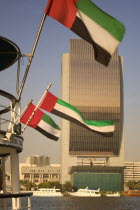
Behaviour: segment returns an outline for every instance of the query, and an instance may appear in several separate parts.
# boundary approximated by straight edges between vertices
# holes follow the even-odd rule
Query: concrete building
[[[124,161],[124,183],[126,183],[131,180],[134,181],[140,181],[140,162],[138,161]],[[106,166],[106,160],[100,160],[92,159],[88,158],[90,159],[86,159],[82,158],[84,159],[79,160],[79,162],[77,162],[77,165],[80,166]]]
[[[36,166],[30,165],[27,166],[23,165],[20,164],[20,180],[32,181],[31,182],[36,184],[37,184],[37,185],[43,182],[52,181],[59,181],[60,183],[60,165],[56,166],[58,167],[52,165],[43,167]]]
[[[34,155],[36,156],[31,156],[26,158],[25,163],[21,163],[19,164],[20,172],[20,180],[24,180],[29,181],[38,185],[39,184],[42,182],[53,181],[59,181],[60,183],[60,164],[50,164],[50,157],[46,157],[43,155],[44,156]]]
[[[33,183],[37,184],[37,185],[43,182],[52,181],[59,181],[60,183],[60,164],[50,164],[50,157],[46,157],[43,155],[44,156],[34,155],[36,156],[31,156],[26,158],[25,163],[19,163],[19,174],[20,180],[23,180],[30,181]],[[11,173],[9,172],[7,172],[7,185],[10,189],[11,181]]]
[[[19,170],[20,180],[29,181],[36,184],[37,185],[43,182],[52,181],[56,181],[60,182],[60,164],[52,164],[48,166],[43,167],[39,167],[35,165],[31,165],[26,163],[20,163],[19,166],[20,169]],[[6,177],[6,187],[9,189],[11,189],[11,173],[8,171],[7,170]]]
[[[40,166],[41,167],[50,165],[50,158],[49,157],[45,157],[43,154],[43,156],[35,155],[36,156],[31,156],[26,158],[25,163],[28,163],[32,165]]]
[[[106,160],[96,160],[96,158],[82,158],[84,159],[80,158],[77,162],[77,166],[106,166]]]
[[[105,158],[107,163],[107,167],[113,167],[113,171],[116,171],[116,177],[118,174],[119,179],[123,178],[124,160],[124,149],[123,126],[123,86],[122,63],[122,58],[118,55],[118,51],[115,52],[108,67],[105,67],[95,61],[92,46],[86,42],[80,39],[70,39],[70,52],[62,55],[62,94],[61,99],[73,105],[78,108],[86,119],[91,120],[115,120],[115,131],[113,137],[105,137],[96,133],[62,119],[61,129],[62,127],[61,150],[61,183],[65,183],[65,181],[71,180],[72,174],[77,173],[77,170],[84,170],[75,168],[75,166],[78,167],[80,160],[84,159]],[[111,170],[104,167],[104,175],[106,170]],[[113,178],[114,172],[111,172]],[[121,180],[121,185],[123,184],[123,180]],[[119,166],[119,173],[118,171]]]
[[[136,161],[135,162],[129,161],[126,162],[125,160],[124,164],[125,168],[124,173],[124,181],[125,183],[131,180],[134,181],[140,181],[140,162]]]
[[[131,180],[136,182],[140,181],[140,162],[138,161],[124,161],[124,183],[126,183]],[[100,160],[92,159],[88,158],[90,159],[86,159],[82,158],[84,159],[79,160],[79,162],[77,162],[77,165],[80,166],[106,166],[107,164],[106,165],[106,160]]]

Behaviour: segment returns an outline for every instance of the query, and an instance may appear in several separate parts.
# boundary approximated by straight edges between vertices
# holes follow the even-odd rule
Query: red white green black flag
[[[93,45],[95,58],[97,61],[106,66],[108,66],[110,59],[118,45],[122,40],[125,32],[125,28],[123,24],[119,21],[103,11],[91,1],[89,0],[48,0],[44,13],[49,16],[56,20],[71,30],[83,39]]]
[[[58,125],[53,121],[51,117],[41,111],[42,110],[37,109],[34,114],[30,121],[29,122],[28,121],[33,112],[35,109],[35,105],[34,105],[31,103],[22,115],[20,119],[20,122],[25,124],[28,122],[28,127],[29,126],[35,129],[41,133],[42,134],[46,136],[46,137],[56,141],[59,139],[60,133],[60,129]]]
[[[40,103],[40,108],[52,113],[56,115],[72,122],[74,122],[86,128],[99,133],[110,133],[114,132],[114,121],[110,120],[96,121],[87,120],[83,117],[81,112],[75,107],[64,101],[58,98],[49,92],[47,92],[41,104]]]

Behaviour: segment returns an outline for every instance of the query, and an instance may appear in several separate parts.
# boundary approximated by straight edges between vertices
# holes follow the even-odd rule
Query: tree
[[[136,184],[135,189],[140,190],[140,179]]]
[[[134,181],[131,180],[127,182],[126,185],[128,187],[130,188],[128,189],[134,189],[136,185]]]
[[[62,187],[60,183],[61,182],[55,181],[49,181],[47,182],[43,182],[38,185],[38,188],[55,188],[53,187],[60,189],[61,191]]]
[[[32,188],[36,189],[36,184],[31,182],[32,181],[20,180],[21,185],[26,187],[26,190],[28,191],[32,190],[30,189]]]
[[[43,182],[38,185],[38,189],[41,188],[51,188],[49,187],[48,186],[48,182]]]
[[[54,187],[61,190],[62,188],[62,184],[61,186],[60,182],[56,181],[51,181],[53,182],[50,182],[51,187],[54,188]]]
[[[73,188],[70,181],[66,181],[65,184],[63,184],[62,188],[63,192],[68,192],[72,191]]]

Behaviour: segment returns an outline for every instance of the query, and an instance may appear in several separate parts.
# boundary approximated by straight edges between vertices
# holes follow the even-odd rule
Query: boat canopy
[[[20,54],[20,50],[18,46],[13,42],[8,39],[1,36],[0,37],[0,71],[2,71],[9,67],[17,61],[21,53]]]

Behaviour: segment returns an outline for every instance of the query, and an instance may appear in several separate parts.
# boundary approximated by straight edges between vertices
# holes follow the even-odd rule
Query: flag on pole
[[[108,66],[110,59],[118,45],[122,40],[125,32],[125,28],[123,24],[119,21],[108,14],[106,13],[97,6],[92,2],[89,0],[48,0],[44,13],[49,16],[56,20],[71,30],[83,39],[93,45],[95,58],[97,61],[106,66]]]
[[[34,114],[30,121],[28,122],[28,126],[29,126],[36,129],[37,130],[42,134],[46,136],[46,137],[51,139],[57,141],[60,135],[60,129],[58,125],[51,119],[51,117],[41,111],[42,110],[37,109]],[[26,124],[28,120],[32,114],[35,108],[35,105],[31,103],[28,107],[23,114],[20,119],[20,122]]]
[[[45,97],[40,105],[40,108],[47,111],[52,113],[56,115],[72,122],[74,122],[93,131],[99,132],[102,133],[112,133],[114,130],[114,122],[110,120],[98,121],[91,121],[84,119],[84,118],[81,113],[77,108],[62,100],[58,98],[49,92],[47,92]]]

